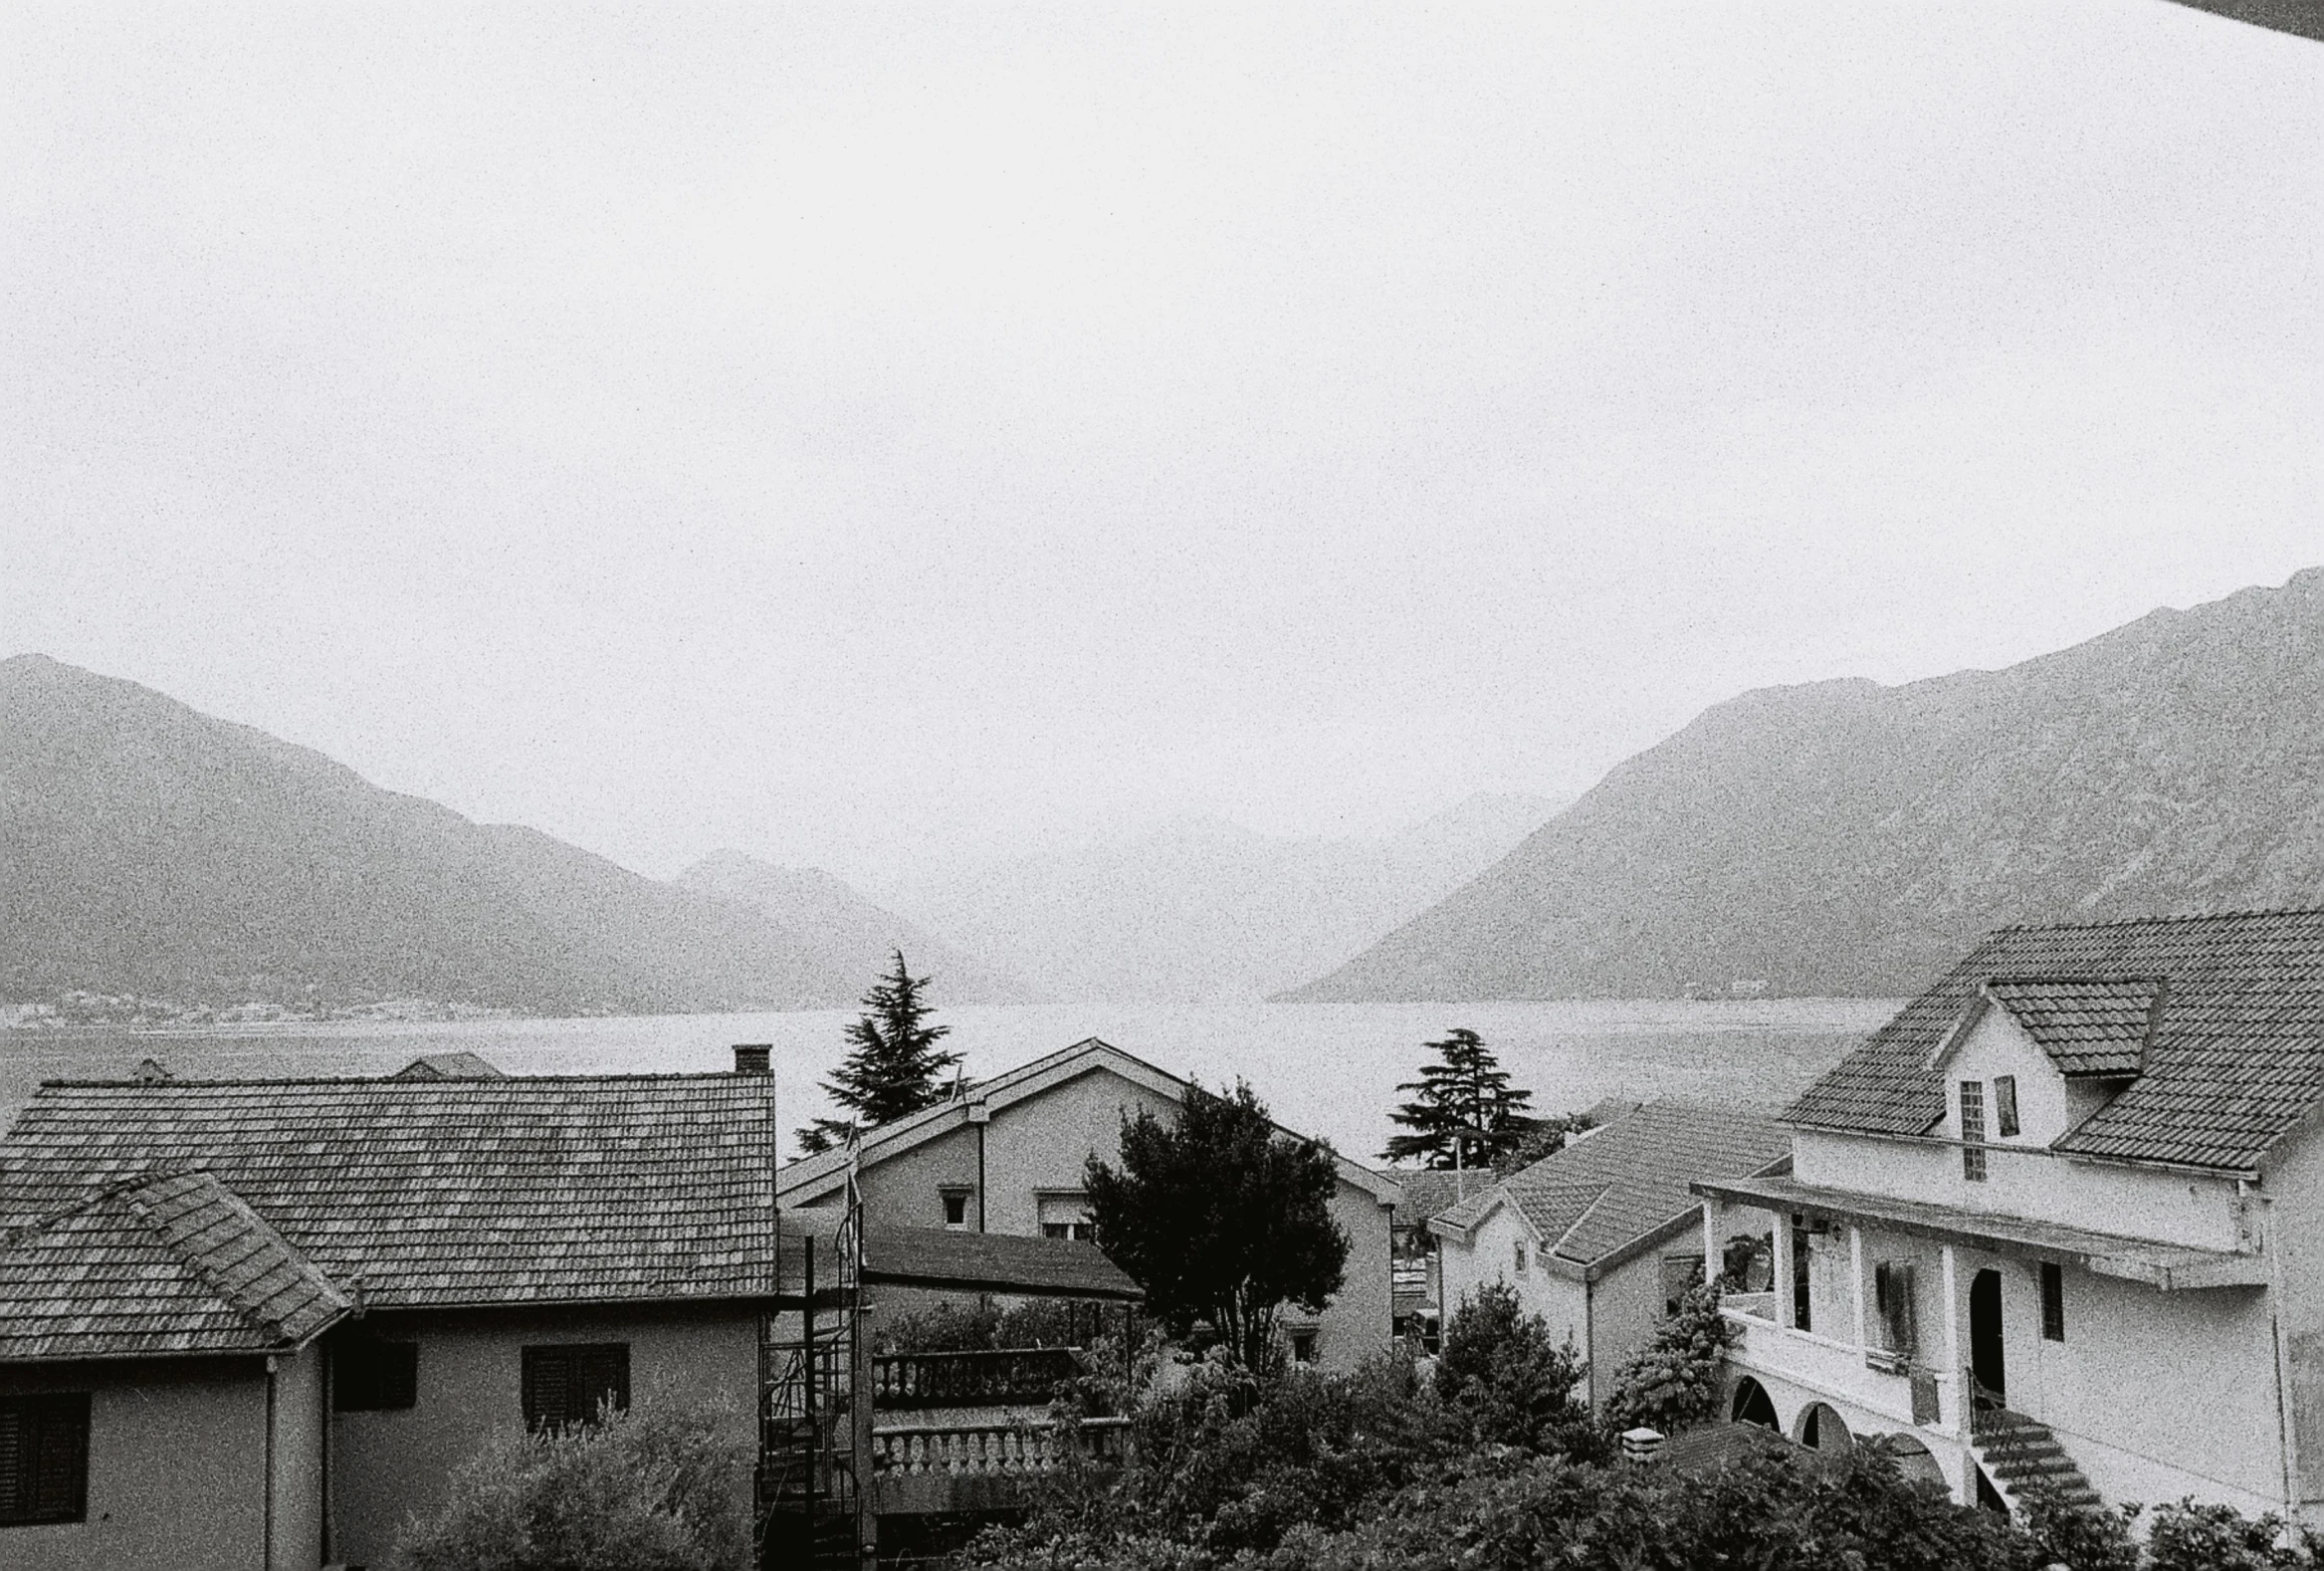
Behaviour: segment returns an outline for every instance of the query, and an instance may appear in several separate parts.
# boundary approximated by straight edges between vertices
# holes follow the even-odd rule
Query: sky
[[[2324,47],[2153,0],[2012,5],[1536,4],[1513,6],[161,7],[9,5],[0,27],[0,654],[32,650],[141,682],[486,819],[528,822],[659,876],[723,845],[879,884],[1172,814],[1210,812],[1271,833],[1380,834],[1481,789],[1573,793],[1709,705],[1756,685],[1999,666],[2324,560]]]

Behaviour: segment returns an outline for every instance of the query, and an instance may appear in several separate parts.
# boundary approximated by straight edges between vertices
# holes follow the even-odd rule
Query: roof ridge
[[[132,1198],[126,1202],[139,1221],[156,1235],[164,1250],[177,1259],[246,1324],[277,1342],[287,1342],[290,1337],[282,1320],[264,1314],[219,1274],[204,1254],[185,1246],[171,1233],[169,1224]],[[203,1169],[191,1169],[177,1176],[207,1176],[227,1205],[238,1213],[239,1219],[256,1226],[287,1258],[311,1272],[343,1304],[347,1301],[330,1277],[292,1244],[229,1186]]]
[[[2324,906],[2281,906],[2237,908],[2219,911],[2182,911],[2081,922],[2026,922],[2006,924],[1989,930],[1988,937],[2008,933],[2100,930],[2139,926],[2154,926],[2195,922],[2242,920],[2279,916],[2312,916],[2324,918]]]
[[[106,1202],[160,1180],[203,1170],[189,1164],[163,1163],[109,1180],[75,1199],[38,1216],[24,1224],[0,1230],[0,1252],[33,1239],[69,1219],[83,1214]]]
[[[610,1081],[683,1082],[729,1082],[751,1087],[767,1077],[755,1075],[739,1075],[728,1070],[655,1072],[633,1071],[596,1074],[507,1074],[495,1079],[405,1079],[393,1073],[355,1076],[267,1076],[200,1078],[174,1077],[165,1081],[106,1078],[56,1078],[39,1081],[40,1088],[125,1088],[160,1091],[207,1087],[318,1085],[339,1086],[376,1085],[416,1093],[429,1089],[500,1088],[537,1084],[601,1083]]]
[[[1562,1253],[1564,1245],[1589,1217],[1604,1203],[1614,1187],[1614,1180],[1607,1179],[1596,1185],[1597,1192],[1589,1201],[1572,1220],[1550,1246],[1552,1253]],[[1578,1260],[1580,1256],[1567,1256]]]

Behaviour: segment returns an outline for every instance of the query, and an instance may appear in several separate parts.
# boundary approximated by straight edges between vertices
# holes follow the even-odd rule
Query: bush
[[[1038,1347],[1080,1346],[1109,1331],[1106,1320],[1114,1317],[1100,1310],[1058,1299],[1029,1299],[1003,1306],[990,1299],[963,1303],[945,1298],[931,1306],[874,1322],[875,1353],[887,1354]]]
[[[407,1521],[391,1563],[405,1571],[738,1571],[751,1563],[749,1445],[725,1433],[732,1419],[715,1409],[649,1403],[627,1414],[607,1409],[591,1427],[502,1439],[455,1470],[445,1506],[432,1518]]]
[[[1465,1418],[1471,1444],[1515,1446],[1594,1457],[1602,1451],[1602,1440],[1590,1420],[1585,1401],[1577,1400],[1587,1368],[1571,1340],[1555,1344],[1542,1317],[1523,1312],[1514,1288],[1495,1281],[1462,1300],[1446,1326],[1433,1381],[1438,1398]]]
[[[2185,1497],[2179,1503],[2155,1509],[2147,1547],[2153,1571],[2305,1571],[2318,1565],[2319,1540],[2307,1532],[2287,1536],[2282,1519],[2269,1513],[2252,1519],[2225,1505],[2204,1505]]]
[[[1672,1435],[1718,1416],[1722,1391],[1721,1371],[1727,1351],[1740,1333],[1720,1312],[1720,1291],[1714,1283],[1695,1287],[1681,1302],[1678,1311],[1659,1327],[1653,1339],[1619,1368],[1603,1405],[1606,1425],[1616,1433],[1643,1425]]]

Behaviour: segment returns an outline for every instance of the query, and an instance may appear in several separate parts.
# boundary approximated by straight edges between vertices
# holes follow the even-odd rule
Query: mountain
[[[1750,980],[1775,994],[1892,996],[1914,993],[1988,929],[2007,924],[2324,903],[2324,567],[2187,611],[2161,610],[2089,642],[1997,672],[1971,671],[1891,688],[1852,679],[1756,691],[1711,709],[1665,742],[1631,759],[1489,870],[1294,997],[1314,1001],[1668,996]]]
[[[800,912],[652,880],[527,827],[478,824],[442,805],[379,788],[319,754],[200,713],[155,691],[33,654],[0,661],[0,999],[41,1000],[75,990],[203,1004],[265,1000],[330,1008],[382,999],[420,999],[543,1013],[849,1006],[876,977],[859,944],[821,927],[829,899]]]
[[[932,928],[1000,963],[1048,995],[1074,1002],[1197,1002],[1257,1000],[1308,977],[1363,947],[1490,863],[1550,816],[1559,804],[1546,798],[1512,794],[1475,796],[1418,825],[1386,838],[1298,838],[1263,834],[1211,817],[1191,816],[1053,853],[1025,857],[891,897]]]
[[[934,977],[937,986],[932,996],[949,1003],[1007,1004],[1034,1002],[1034,995],[1024,985],[875,903],[844,882],[820,870],[780,867],[731,849],[712,853],[679,876],[680,888],[758,907],[794,930],[811,933],[839,966],[868,982],[888,970],[893,952],[903,952],[914,974]]]

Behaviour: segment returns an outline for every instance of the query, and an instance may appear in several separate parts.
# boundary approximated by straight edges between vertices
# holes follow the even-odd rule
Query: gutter
[[[1989,1152],[2032,1156],[2104,1166],[2121,1167],[2243,1182],[2259,1182],[2260,1174],[2256,1167],[2226,1167],[2076,1152],[2045,1146],[2005,1144],[1997,1141],[1974,1143],[1949,1137],[1787,1122],[1788,1129],[1855,1139],[1960,1150],[1973,1144]]]

